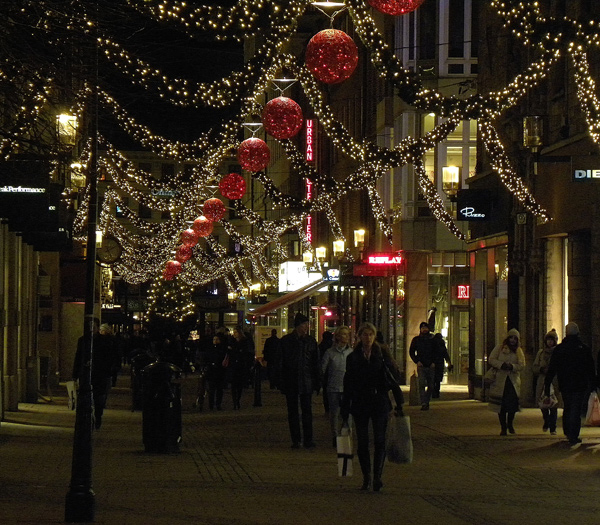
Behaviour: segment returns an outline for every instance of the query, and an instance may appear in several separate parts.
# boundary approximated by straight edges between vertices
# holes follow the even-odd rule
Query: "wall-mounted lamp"
[[[336,257],[340,257],[344,255],[345,249],[345,244],[344,240],[335,240],[337,241],[333,241],[333,255]]]
[[[443,166],[442,169],[442,176],[443,190],[450,199],[454,199],[459,189],[460,185],[460,168],[456,166]]]
[[[313,263],[313,253],[310,251],[305,251],[303,254],[303,263],[309,265]]]
[[[325,260],[327,255],[327,251],[326,247],[322,246],[321,247],[317,247],[315,250],[315,254],[318,261],[322,261],[321,262]]]
[[[360,229],[358,230],[354,230],[354,246],[360,248],[364,248],[365,238],[365,233],[366,233],[364,229]]]
[[[523,145],[528,148],[537,149],[542,145],[543,127],[543,118],[540,116],[526,116],[523,120]]]
[[[76,142],[76,136],[78,125],[78,120],[76,116],[65,114],[60,114],[56,116],[57,122],[57,130],[60,143],[69,146],[74,146]]]
[[[100,229],[96,230],[96,236],[95,234],[96,240],[96,247],[98,247],[98,248],[102,246],[103,238],[103,234],[102,230],[98,230]]]

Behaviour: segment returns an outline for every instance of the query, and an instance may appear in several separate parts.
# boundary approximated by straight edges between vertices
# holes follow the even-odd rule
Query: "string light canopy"
[[[335,2],[240,0],[232,6],[207,6],[172,0],[157,2],[129,0],[124,4],[138,16],[134,21],[158,23],[191,39],[198,37],[243,42],[258,35],[256,51],[239,69],[211,82],[200,82],[137,53],[130,40],[117,32],[113,20],[96,20],[86,3],[77,3],[77,13],[69,8],[57,10],[54,2],[39,0],[33,9],[10,7],[2,27],[8,30],[7,44],[20,42],[16,28],[27,28],[40,44],[40,53],[25,53],[14,44],[0,70],[1,81],[19,87],[20,97],[10,111],[13,127],[0,137],[1,158],[11,159],[30,141],[45,113],[58,106],[57,95],[62,89],[53,59],[44,63],[46,56],[70,56],[74,41],[98,48],[102,78],[119,74],[124,80],[119,90],[95,89],[95,81],[80,70],[81,82],[74,89],[70,106],[59,111],[87,123],[95,95],[102,118],[111,119],[132,142],[158,158],[187,167],[159,180],[139,169],[106,137],[99,136],[102,153],[98,160],[105,187],[99,222],[103,233],[117,238],[124,250],[114,269],[128,282],[160,281],[173,252],[179,251],[180,272],[165,274],[179,292],[221,278],[232,291],[253,283],[249,273],[263,283],[277,278],[276,264],[288,257],[281,238],[295,231],[306,245],[302,226],[307,216],[323,211],[335,239],[343,237],[333,208],[352,191],[367,193],[373,213],[385,237],[390,237],[390,220],[377,189],[379,180],[395,168],[412,167],[433,214],[459,238],[464,236],[446,210],[441,196],[425,174],[422,158],[451,134],[462,121],[477,119],[483,144],[501,181],[540,222],[551,219],[520,178],[507,153],[497,129],[497,121],[538,88],[562,58],[571,60],[577,100],[593,140],[600,143],[600,102],[588,58],[600,46],[600,34],[597,21],[546,16],[542,3],[511,0],[487,1],[517,42],[529,47],[533,58],[527,67],[497,91],[473,93],[459,98],[434,90],[401,62],[374,19],[372,8],[419,7],[420,0],[350,0]],[[354,51],[345,52],[342,69],[332,46],[323,54],[309,52],[305,65],[300,56],[289,53],[302,15],[315,9],[344,10],[344,26],[352,36],[341,37],[349,48],[360,46],[361,59],[370,60],[382,80],[408,104],[425,113],[436,113],[439,124],[426,134],[401,138],[387,148],[373,140],[353,136],[329,102],[329,85],[339,81],[328,68],[344,77],[353,67]],[[273,142],[277,156],[285,154],[295,176],[312,181],[318,191],[311,201],[291,196],[276,185],[269,171],[271,152],[265,141],[256,136],[264,130],[255,122],[275,81],[280,84],[279,96],[292,81],[303,96],[297,98],[302,114],[313,114],[334,148],[355,167],[341,180],[336,180],[307,163],[296,139]],[[155,99],[178,108],[236,108],[235,113],[189,142],[168,139],[129,112],[128,98],[116,96],[128,91],[126,81]],[[235,152],[247,178],[262,187],[268,205],[280,211],[278,220],[268,220],[253,209],[243,196],[232,205],[239,219],[228,221],[223,202],[207,215],[207,207]],[[84,126],[75,129],[75,139],[84,144],[74,172],[82,179],[90,168],[91,146],[83,137]],[[84,189],[74,224],[74,238],[83,239],[90,192]],[[190,225],[202,212],[216,230],[201,238]],[[225,245],[233,238],[244,250],[233,256]],[[99,0],[99,12],[113,12],[114,3]],[[150,209],[155,218],[142,217],[140,207]],[[50,24],[61,31],[46,32]]]

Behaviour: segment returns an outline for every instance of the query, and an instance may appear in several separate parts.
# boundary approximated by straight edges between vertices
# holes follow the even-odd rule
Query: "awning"
[[[338,282],[325,279],[322,279],[309,284],[292,292],[286,293],[286,294],[258,307],[249,313],[251,315],[265,315],[282,307],[288,306],[305,298],[317,292],[323,287]]]

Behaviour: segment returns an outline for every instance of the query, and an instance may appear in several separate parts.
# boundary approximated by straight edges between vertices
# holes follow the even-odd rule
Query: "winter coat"
[[[533,373],[537,376],[536,382],[535,401],[539,400],[543,392],[546,375],[552,355],[557,347],[555,346],[550,348],[546,346],[539,350],[536,356],[532,366]],[[558,382],[556,378],[552,382],[554,388],[554,392],[557,396],[559,392]]]
[[[280,388],[283,394],[309,394],[320,389],[319,378],[319,351],[315,338],[309,335],[299,336],[295,330],[292,332],[282,337],[280,343],[281,355],[279,376],[280,378]]]
[[[409,350],[409,354],[414,363],[416,364],[420,361],[426,369],[433,363],[439,361],[438,355],[441,351],[437,343],[434,339],[432,334],[428,334],[424,335],[420,335],[413,338]]]
[[[590,389],[596,387],[596,382],[595,365],[590,348],[581,341],[578,335],[570,335],[565,337],[561,343],[557,346],[553,353],[545,380],[544,389],[548,392],[552,381],[557,375],[560,390],[564,393],[586,392]]]
[[[346,368],[346,361],[353,349],[349,346],[341,347],[335,344],[324,353],[321,363],[321,370],[323,377],[327,372],[327,379],[326,392],[343,392],[343,385]]]
[[[389,354],[384,355],[377,343],[373,346],[369,361],[365,357],[360,342],[355,349],[351,352],[347,359],[341,410],[342,417],[346,420],[349,414],[358,415],[376,414],[381,415],[387,414],[392,408],[389,396],[390,385],[386,378],[384,366],[384,358],[389,368],[396,376],[397,372],[397,366]],[[403,395],[398,384],[394,383],[391,389],[398,407],[402,407],[403,401]]]
[[[520,345],[515,352],[511,351],[508,346],[501,344],[494,348],[488,358],[488,365],[496,370],[496,378],[490,387],[489,394],[490,400],[501,400],[504,393],[505,383],[507,379],[511,381],[518,397],[520,397],[521,382],[520,373],[525,367],[525,357]],[[500,405],[491,401],[489,406],[492,411],[500,412]],[[509,363],[513,366],[512,370],[505,370],[501,368],[503,363]]]

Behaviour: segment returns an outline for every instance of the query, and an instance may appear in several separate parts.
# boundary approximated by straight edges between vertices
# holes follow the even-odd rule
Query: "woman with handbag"
[[[381,478],[386,455],[386,433],[389,414],[392,409],[389,393],[391,388],[396,402],[395,412],[396,416],[402,416],[403,395],[397,382],[389,379],[392,374],[397,380],[398,368],[390,354],[382,349],[375,340],[377,331],[372,323],[363,323],[358,330],[359,342],[347,359],[341,413],[345,426],[351,413],[354,418],[357,440],[357,454],[363,476],[363,484],[360,490],[368,490],[371,485],[371,460],[369,448],[369,422],[372,422],[374,446],[373,465],[373,491],[379,491],[383,485]]]
[[[536,399],[539,403],[543,418],[543,431],[545,432],[549,430],[551,435],[556,435],[558,404],[556,396],[558,391],[557,380],[553,381],[553,391],[549,397],[544,396],[544,383],[550,360],[558,343],[558,335],[554,328],[545,335],[543,348],[539,350],[532,365],[533,373],[537,375],[536,386]]]
[[[513,424],[516,412],[520,410],[519,405],[520,387],[521,383],[520,372],[525,368],[525,357],[520,345],[520,333],[514,328],[508,331],[507,336],[502,343],[493,349],[488,359],[488,365],[496,370],[496,375],[489,392],[489,408],[498,414],[501,427],[500,435],[505,436],[508,432],[514,435],[515,431]]]

